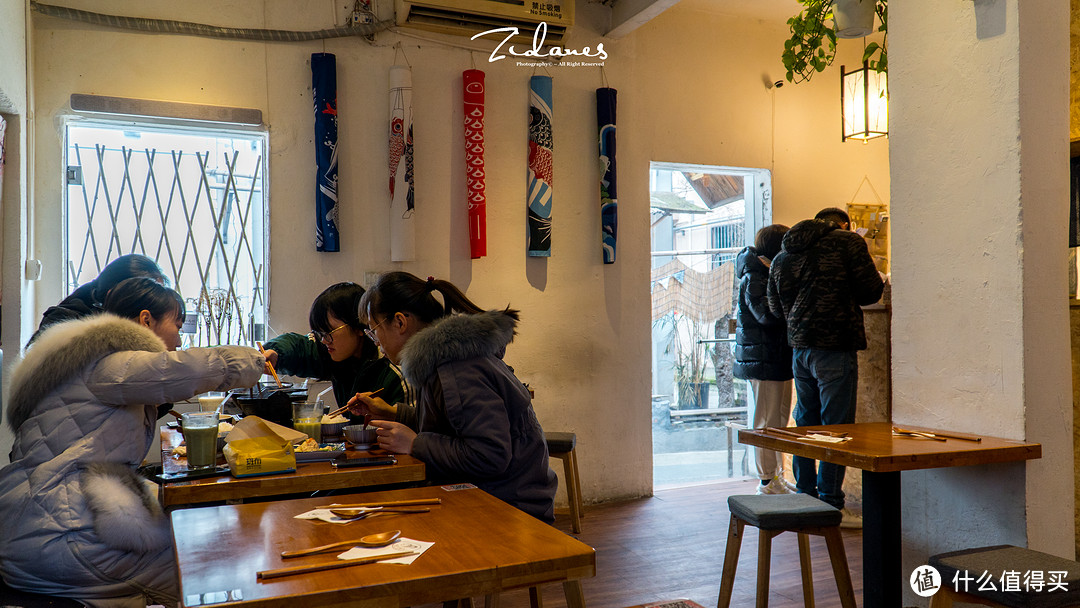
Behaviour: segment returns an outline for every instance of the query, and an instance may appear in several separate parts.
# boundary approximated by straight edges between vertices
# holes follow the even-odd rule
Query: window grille
[[[121,255],[137,252],[155,260],[185,300],[188,314],[183,332],[185,345],[250,344],[263,338],[268,312],[268,213],[266,178],[267,141],[266,132],[223,127],[208,128],[174,127],[159,124],[70,119],[65,127],[66,185],[64,201],[65,293],[95,278],[103,267]]]
[[[736,221],[711,226],[710,237],[711,249],[728,249],[729,251],[713,254],[713,266],[717,267],[726,262],[733,260],[745,244],[743,218],[739,217]]]

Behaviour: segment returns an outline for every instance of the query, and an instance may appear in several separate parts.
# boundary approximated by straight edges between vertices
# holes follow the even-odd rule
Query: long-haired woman
[[[361,300],[360,313],[369,326],[369,333],[390,360],[400,365],[407,381],[416,393],[416,403],[391,406],[382,399],[361,394],[351,401],[354,412],[394,420],[377,420],[379,447],[398,453],[410,454],[426,463],[429,481],[436,483],[469,482],[529,514],[549,523],[554,521],[553,501],[558,481],[549,465],[545,437],[531,404],[529,392],[502,358],[513,336],[520,316],[517,310],[482,310],[451,283],[430,277],[426,280],[405,272],[392,272],[381,275]]]
[[[131,278],[116,284],[106,299],[104,313],[49,326],[14,368],[5,405],[6,421],[15,435],[9,464],[0,471],[0,571],[6,584],[18,589],[73,598],[94,607],[142,607],[149,603],[177,605],[179,594],[169,523],[157,501],[156,486],[135,473],[150,448],[156,429],[156,404],[184,400],[202,392],[254,385],[264,369],[265,359],[254,349],[236,346],[176,350],[185,311],[180,295],[149,278]]]

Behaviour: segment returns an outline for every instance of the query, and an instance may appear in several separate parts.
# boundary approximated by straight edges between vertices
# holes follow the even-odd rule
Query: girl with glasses
[[[309,310],[309,324],[312,334],[286,333],[264,343],[266,359],[281,373],[296,376],[331,381],[338,405],[345,405],[355,394],[371,392],[381,388],[387,399],[404,401],[407,387],[398,368],[380,354],[378,346],[365,336],[366,327],[358,318],[358,306],[365,290],[353,282],[342,282],[329,287],[317,296]],[[353,421],[363,423],[361,418]]]
[[[544,435],[531,404],[528,390],[502,360],[507,346],[512,339],[520,316],[516,309],[484,310],[473,303],[453,284],[430,277],[425,280],[405,272],[392,272],[381,275],[360,301],[360,311],[387,357],[401,366],[403,374],[417,395],[414,406],[359,394],[349,404],[355,414],[373,414],[380,448],[397,453],[410,454],[426,463],[429,482],[438,484],[469,482],[529,514],[548,523],[554,522],[553,501],[558,481],[550,467]]]

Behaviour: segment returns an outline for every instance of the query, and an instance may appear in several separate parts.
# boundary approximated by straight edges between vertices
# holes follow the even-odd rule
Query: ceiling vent
[[[543,45],[548,46],[561,44],[573,23],[574,4],[572,0],[395,0],[397,26],[411,27],[439,33],[472,37],[476,34],[498,28],[517,27],[519,34],[512,39],[515,43],[531,44],[537,26],[542,22],[547,23],[547,32]],[[484,37],[496,43],[505,38],[505,34],[493,34]]]

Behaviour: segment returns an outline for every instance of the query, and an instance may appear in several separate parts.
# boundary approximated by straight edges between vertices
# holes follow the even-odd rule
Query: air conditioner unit
[[[395,0],[396,22],[398,26],[412,27],[444,34],[468,36],[497,28],[516,27],[520,33],[513,40],[518,43],[531,43],[537,26],[543,21],[548,25],[544,46],[561,44],[573,22],[574,14],[574,0]],[[496,42],[505,38],[505,34],[493,34],[484,38]]]

